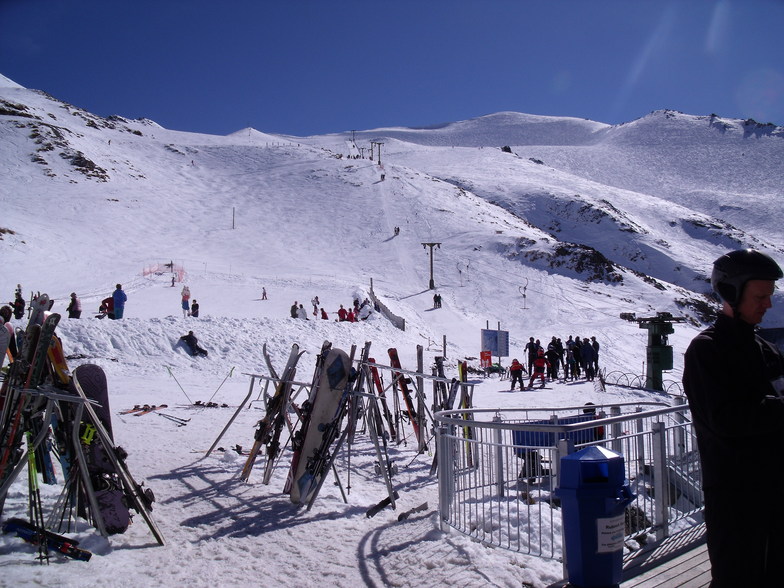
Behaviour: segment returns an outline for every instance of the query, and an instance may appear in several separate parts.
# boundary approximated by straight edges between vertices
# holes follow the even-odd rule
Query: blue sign
[[[481,329],[481,351],[491,351],[493,356],[500,357],[509,357],[509,331],[497,330]]]

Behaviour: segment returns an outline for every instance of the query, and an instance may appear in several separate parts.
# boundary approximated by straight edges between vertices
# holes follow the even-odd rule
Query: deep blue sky
[[[147,117],[170,129],[226,135],[249,125],[261,131],[302,136],[389,126],[424,126],[508,110],[534,114],[582,117],[613,124],[633,120],[663,107],[693,114],[755,119],[784,125],[784,0],[124,0],[0,0],[0,72],[25,87],[43,90],[58,98],[103,116]]]

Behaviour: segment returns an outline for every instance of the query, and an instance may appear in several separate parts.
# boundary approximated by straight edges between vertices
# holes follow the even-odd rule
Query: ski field
[[[168,130],[149,120],[99,117],[37,91],[26,89],[0,75],[0,291],[5,304],[20,283],[27,301],[34,292],[47,292],[63,317],[57,329],[70,367],[91,362],[107,373],[115,441],[128,452],[128,469],[157,496],[152,514],[167,543],[159,547],[139,515],[125,533],[105,538],[81,520],[73,537],[94,555],[88,563],[52,555],[50,565],[39,565],[34,548],[13,535],[0,535],[0,586],[127,586],[196,587],[264,585],[313,586],[546,586],[563,578],[561,563],[487,547],[439,528],[437,479],[429,474],[432,453],[417,454],[412,428],[405,425],[406,443],[390,444],[398,506],[367,518],[366,511],[388,495],[368,435],[359,430],[355,443],[338,454],[334,467],[348,497],[345,503],[331,472],[310,510],[293,504],[283,490],[292,454],[285,446],[268,485],[263,484],[263,452],[246,482],[239,479],[245,460],[233,447],[251,448],[256,424],[264,415],[261,388],[254,388],[250,406],[240,411],[211,455],[205,455],[248,392],[252,374],[269,376],[262,349],[265,343],[276,371],[282,372],[293,343],[302,351],[295,380],[310,383],[323,341],[345,351],[371,343],[370,356],[388,366],[387,348],[398,348],[403,369],[416,369],[416,346],[424,346],[425,373],[445,350],[447,377],[456,377],[458,360],[479,366],[481,328],[509,330],[511,357],[524,361],[527,340],[595,336],[601,345],[600,366],[608,372],[644,374],[646,331],[619,317],[623,311],[647,317],[663,311],[687,318],[670,337],[676,368],[664,375],[668,384],[680,381],[683,351],[708,318],[710,262],[728,250],[750,246],[784,261],[781,196],[784,167],[784,128],[712,115],[657,111],[622,125],[506,112],[429,129],[388,128],[336,134],[307,137],[275,136],[248,128],[224,137]],[[599,394],[591,382],[547,384],[552,389],[509,392],[509,381],[472,375],[476,408],[570,406],[667,399],[663,393],[637,390]],[[337,322],[337,309],[369,297],[371,286],[378,299],[407,324],[403,331],[378,312],[357,323]],[[95,319],[98,307],[119,282],[128,296],[123,320]],[[26,517],[28,485],[24,472],[9,491],[2,517]],[[763,327],[784,326],[784,297],[778,291]],[[178,339],[192,330],[209,357],[190,357]],[[179,303],[183,284],[200,306],[200,317],[184,317]],[[69,293],[77,292],[83,309],[81,320],[66,319]],[[44,508],[55,504],[62,486],[41,484]],[[140,416],[119,413],[142,403],[168,406]],[[371,143],[380,143],[381,161],[355,158],[362,146],[367,157]],[[291,319],[288,312],[295,300],[308,310],[309,320]],[[310,300],[317,295],[330,320],[313,317]],[[428,508],[398,522],[398,515],[427,502]],[[430,289],[430,248],[432,242],[435,291]],[[444,306],[433,309],[433,292],[441,294]]]

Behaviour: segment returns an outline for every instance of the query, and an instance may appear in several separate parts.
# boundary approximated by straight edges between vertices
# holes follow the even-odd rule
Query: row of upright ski
[[[397,469],[390,458],[390,444],[406,443],[405,423],[410,424],[418,454],[425,453],[431,445],[433,434],[433,413],[438,410],[451,409],[461,388],[461,381],[456,378],[449,380],[444,377],[441,357],[433,374],[433,407],[427,405],[422,383],[421,360],[418,373],[403,370],[396,348],[387,349],[391,365],[383,366],[370,357],[370,342],[366,343],[355,361],[356,345],[348,352],[334,347],[326,340],[317,355],[307,397],[298,405],[292,395],[297,365],[303,353],[297,344],[293,344],[284,369],[279,375],[272,364],[265,345],[263,351],[270,377],[254,376],[274,382],[274,392],[266,398],[265,414],[256,426],[253,445],[245,460],[240,476],[243,481],[249,481],[254,466],[263,454],[267,458],[262,481],[268,485],[275,465],[279,463],[290,443],[290,461],[283,490],[294,504],[312,506],[327,477],[332,473],[345,501],[351,486],[351,448],[360,426],[367,432],[375,450],[375,472],[383,479],[387,492],[386,504],[394,508],[397,495],[391,481]],[[347,444],[348,484],[344,487],[335,467],[335,459]],[[385,369],[391,373],[391,383],[385,387],[382,373]],[[431,472],[435,472],[438,463],[434,457]],[[412,377],[421,380],[415,385]],[[286,430],[289,438],[283,442]]]
[[[132,510],[140,514],[160,545],[165,541],[151,515],[154,494],[134,479],[125,463],[127,453],[114,442],[110,416],[107,378],[98,365],[83,364],[70,371],[65,359],[61,342],[55,331],[60,319],[60,314],[48,312],[49,300],[45,294],[37,297],[26,329],[17,328],[12,337],[3,338],[2,357],[9,360],[0,392],[0,514],[3,512],[10,488],[24,469],[28,471],[28,521],[16,517],[2,527],[39,546],[39,560],[47,563],[50,549],[78,559],[88,560],[90,555],[75,547],[76,543],[58,533],[69,532],[79,517],[92,525],[104,536],[125,532],[132,521]],[[58,484],[58,469],[62,477],[62,491],[53,509],[45,516],[38,483]],[[1,325],[0,332],[10,333]]]

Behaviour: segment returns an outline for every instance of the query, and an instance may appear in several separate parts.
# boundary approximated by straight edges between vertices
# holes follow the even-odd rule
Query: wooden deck
[[[660,544],[652,548],[641,550],[625,558],[621,588],[707,588],[710,583],[710,564],[705,543],[705,529],[703,524],[666,539]],[[550,586],[549,588],[569,588],[570,584],[564,580]]]
[[[660,545],[649,551],[644,550],[625,560],[623,578],[621,588],[673,588],[680,587],[697,588],[708,587],[711,579],[710,564],[705,543],[705,529],[703,524],[667,539]]]

